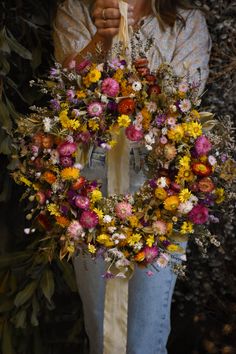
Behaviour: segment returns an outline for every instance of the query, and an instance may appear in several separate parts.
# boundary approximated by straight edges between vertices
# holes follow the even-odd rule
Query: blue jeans
[[[150,277],[146,274],[147,270],[145,269],[136,268],[133,276],[129,282],[128,326],[127,350],[126,354],[167,354],[166,346],[170,330],[170,316],[171,300],[176,280],[176,276],[168,267],[158,272],[154,271],[154,275]],[[95,261],[91,260],[89,256],[77,256],[74,261],[75,270],[78,288],[82,301],[83,305],[85,324],[85,328],[89,338],[90,348],[89,354],[103,354],[103,323],[105,288],[106,279],[101,278],[105,271],[105,264],[103,260],[99,259]],[[106,178],[106,172],[105,157],[98,148],[91,157],[90,166],[84,170],[84,174],[89,178],[100,178],[105,190]],[[130,171],[131,179],[130,192],[134,193],[144,181],[146,179],[139,167],[142,163],[142,154],[138,155],[139,151],[135,150],[131,156]]]

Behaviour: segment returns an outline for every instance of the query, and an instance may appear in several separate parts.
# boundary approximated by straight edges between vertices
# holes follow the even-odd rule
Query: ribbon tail
[[[103,354],[126,354],[127,338],[128,312],[128,292],[129,278],[122,279],[118,278],[107,280],[106,285],[105,301],[104,318],[104,347]]]

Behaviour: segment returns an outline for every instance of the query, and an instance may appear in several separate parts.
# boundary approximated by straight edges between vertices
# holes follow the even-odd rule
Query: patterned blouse
[[[156,17],[152,15],[145,17],[140,24],[139,35],[139,39],[140,43],[146,43],[148,38],[153,37],[153,44],[149,52],[149,60],[152,71],[162,62],[168,62],[174,67],[177,74],[184,73],[186,67],[189,69],[192,80],[199,78],[199,68],[200,70],[202,83],[201,87],[201,91],[203,91],[209,72],[208,65],[211,46],[211,41],[204,16],[200,10],[184,10],[180,9],[179,12],[186,22],[185,27],[178,19],[173,28],[168,27],[163,31]],[[58,8],[54,24],[54,29],[53,34],[55,49],[55,57],[58,62],[63,62],[67,56],[80,51],[87,45],[96,32],[96,28],[91,18],[90,12],[91,8],[91,0],[65,0]]]

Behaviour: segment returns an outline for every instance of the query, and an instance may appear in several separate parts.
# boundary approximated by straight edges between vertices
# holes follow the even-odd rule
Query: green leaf
[[[1,255],[0,260],[0,270],[1,270],[15,266],[17,264],[21,264],[21,265],[30,258],[33,252],[31,251],[24,251],[22,252],[18,252]]]
[[[13,319],[14,324],[16,328],[26,328],[26,317],[27,313],[25,309],[21,309],[23,310],[18,311],[14,318]]]
[[[16,307],[19,307],[26,303],[33,295],[34,294],[37,287],[37,281],[32,281],[32,282],[28,284],[25,288],[16,295],[14,303]]]
[[[33,70],[37,69],[40,65],[42,62],[42,50],[41,46],[38,45],[38,46],[33,49],[32,54],[32,58],[31,65]]]
[[[50,269],[46,269],[46,270],[43,275],[40,284],[41,288],[44,295],[49,302],[51,302],[51,299],[54,293],[55,287],[54,279],[53,274],[53,273]]]
[[[78,292],[76,283],[74,270],[71,264],[70,264],[66,261],[65,261],[58,259],[57,262],[58,267],[61,269],[63,276],[63,278],[67,285],[68,285],[72,292]]]
[[[39,304],[36,296],[33,296],[32,305],[32,306],[31,323],[34,327],[39,325],[38,317],[39,309]]]
[[[14,120],[16,121],[19,117],[19,113],[16,111],[14,106],[11,101],[10,101],[6,95],[5,96],[6,103],[9,113]]]
[[[0,101],[0,122],[3,128],[9,133],[11,132],[12,128],[12,123],[8,109],[5,103],[1,100]]]
[[[0,53],[0,75],[4,77],[9,73],[10,69],[10,65],[7,59]]]
[[[2,354],[15,354],[15,351],[13,345],[13,338],[12,327],[9,323],[5,322],[3,329],[2,347]]]
[[[23,58],[28,60],[32,60],[32,56],[31,52],[18,42],[9,30],[8,29],[6,36],[6,37],[8,44],[12,51],[16,52],[17,54]]]
[[[11,140],[10,136],[6,136],[0,143],[0,153],[4,154],[5,155],[10,155],[11,153]]]

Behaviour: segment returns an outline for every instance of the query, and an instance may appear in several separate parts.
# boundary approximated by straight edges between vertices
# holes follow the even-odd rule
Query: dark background
[[[0,2],[0,350],[2,354],[86,354],[86,338],[83,327],[83,318],[80,300],[77,294],[71,265],[65,262],[59,262],[56,258],[51,264],[43,257],[37,255],[34,239],[23,234],[24,223],[23,204],[18,202],[22,191],[11,180],[9,175],[15,164],[12,133],[18,116],[27,112],[29,106],[40,102],[41,98],[38,92],[28,86],[29,79],[45,75],[53,61],[53,51],[51,35],[51,25],[56,7],[56,0],[47,1],[41,0],[9,0]],[[173,301],[172,322],[172,331],[169,342],[169,354],[202,354],[209,353],[236,354],[236,242],[232,214],[223,216],[222,225],[216,231],[222,243],[220,249],[210,248],[208,259],[199,261],[197,251],[192,245],[189,251],[188,282],[178,281]],[[197,2],[207,10],[207,18],[213,41],[213,48],[211,60],[211,71],[204,104],[206,109],[213,111],[222,118],[229,116],[234,120],[236,105],[236,0],[205,0]]]

